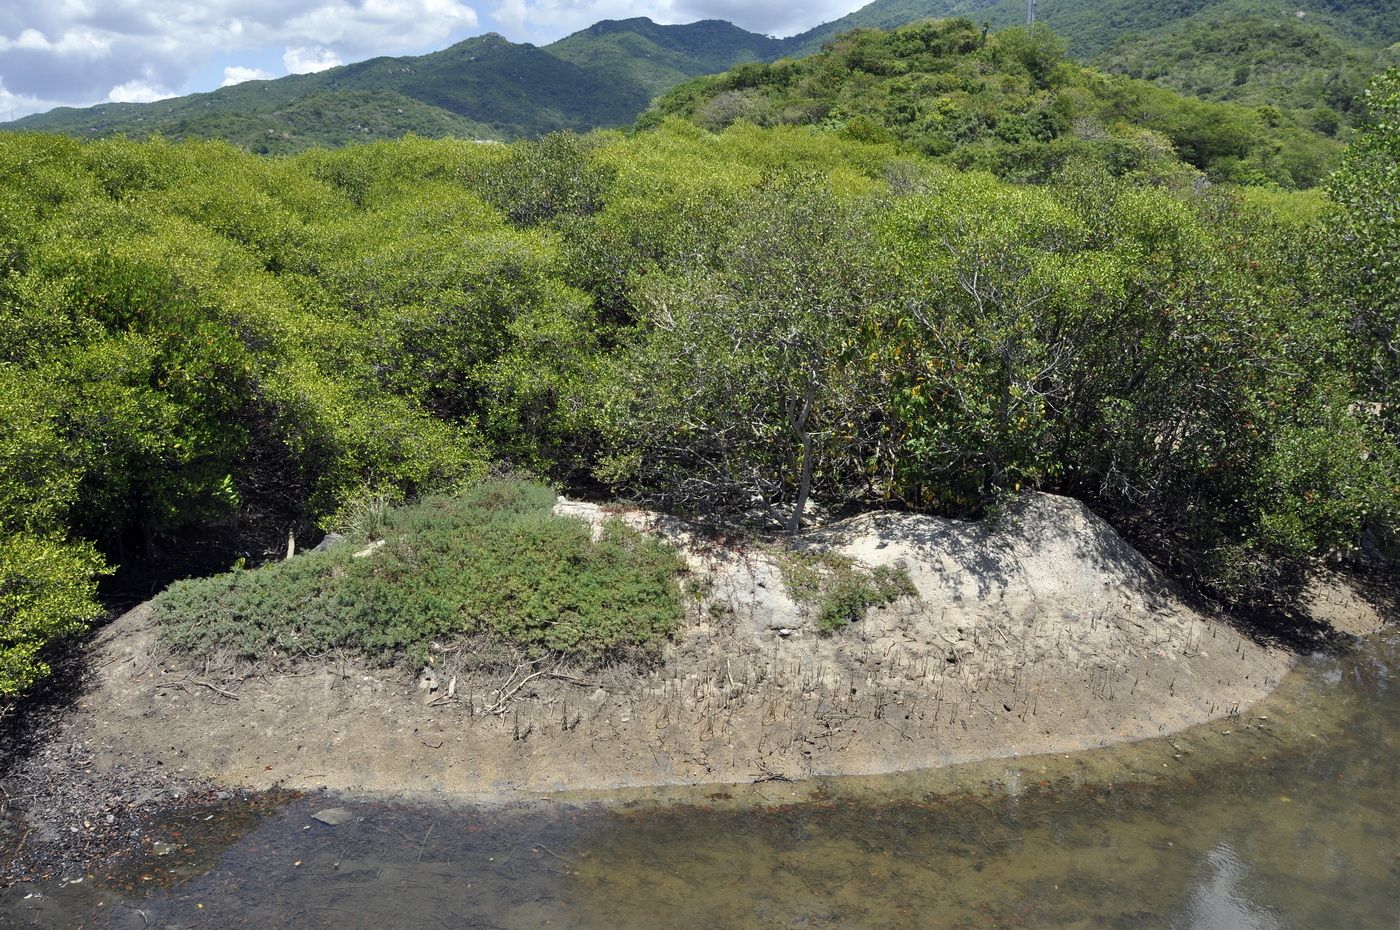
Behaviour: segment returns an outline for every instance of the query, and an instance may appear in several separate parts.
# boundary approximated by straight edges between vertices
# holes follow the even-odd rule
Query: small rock
[[[320,543],[319,543],[310,551],[324,551],[328,549],[345,538],[342,534],[332,532],[327,534]]]
[[[339,826],[352,820],[354,816],[349,810],[341,807],[333,807],[316,812],[312,815],[313,819],[330,826]]]

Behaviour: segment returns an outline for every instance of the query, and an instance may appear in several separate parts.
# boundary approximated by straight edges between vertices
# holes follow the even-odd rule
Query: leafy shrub
[[[1348,308],[1360,337],[1358,366],[1373,400],[1382,405],[1382,413],[1394,437],[1400,437],[1400,224],[1396,217],[1396,204],[1400,199],[1400,68],[1392,68],[1375,77],[1365,96],[1371,120],[1348,151],[1342,169],[1332,178],[1329,193],[1342,208],[1330,223],[1327,240],[1335,284],[1332,290]]]
[[[61,638],[84,631],[89,621],[101,612],[96,600],[96,576],[107,571],[99,555],[89,543],[67,543],[54,539],[18,533],[0,536],[0,701],[19,694],[51,671],[43,656],[44,649]]]
[[[786,550],[779,555],[778,566],[784,584],[793,599],[815,615],[819,631],[830,634],[862,619],[869,609],[891,603],[901,597],[917,597],[918,593],[905,569],[901,567],[880,566],[868,568],[849,557],[836,553],[807,550]]]
[[[561,216],[587,216],[599,210],[611,178],[610,170],[592,162],[591,153],[595,145],[593,139],[566,132],[556,132],[537,140],[517,143],[504,163],[491,167],[481,180],[488,199],[514,223],[521,226],[530,226]]]
[[[553,491],[521,481],[486,481],[458,494],[438,495],[389,512],[383,529],[384,545],[358,557],[359,540],[252,571],[237,570],[217,577],[175,583],[152,604],[165,640],[176,650],[204,655],[225,652],[243,660],[283,661],[343,647],[386,662],[403,656],[419,657],[431,642],[474,634],[491,634],[536,651],[556,651],[594,660],[615,652],[650,645],[671,632],[682,615],[681,563],[672,548],[618,523],[609,523],[596,541],[587,523],[552,515]]]

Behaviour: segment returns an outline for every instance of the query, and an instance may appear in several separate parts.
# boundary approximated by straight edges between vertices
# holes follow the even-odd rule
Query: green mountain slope
[[[661,26],[643,17],[619,21],[603,21],[548,46],[549,53],[583,68],[626,79],[622,91],[641,90],[648,96],[640,103],[644,108],[655,95],[682,81],[699,75],[721,71],[743,62],[769,60],[782,53],[784,46],[780,40],[752,33],[725,21],[709,20],[682,26]]]
[[[251,109],[212,105],[173,106],[163,114],[136,111],[132,116],[118,112],[91,124],[86,134],[96,138],[122,131],[137,137],[155,132],[170,138],[221,139],[258,154],[288,154],[316,146],[336,147],[365,140],[398,138],[410,134],[427,137],[494,138],[498,135],[492,128],[443,109],[389,91],[323,91],[296,98],[283,105],[270,104]],[[65,131],[62,122],[53,131]]]
[[[1319,183],[1338,161],[1340,145],[1295,123],[1282,113],[1191,99],[1144,81],[1105,74],[1070,62],[1056,36],[1047,29],[1010,29],[988,35],[970,19],[919,22],[890,32],[863,29],[835,39],[817,56],[742,66],[723,74],[694,79],[663,95],[640,124],[654,124],[669,116],[680,116],[715,131],[742,119],[761,125],[810,124],[866,141],[888,141],[963,168],[980,168],[1016,180],[1044,180],[1072,160],[1091,160],[1116,173],[1174,173],[1175,155],[1216,180],[1307,187]]]
[[[1332,135],[1354,123],[1359,116],[1356,100],[1370,76],[1400,58],[1400,0],[1154,0],[1040,0],[1037,19],[1064,38],[1072,55],[1099,68],[1144,79],[1200,99],[1279,107],[1310,128]],[[855,28],[889,29],[921,19],[964,15],[997,30],[1025,23],[1025,0],[876,0],[852,14],[785,41],[785,52],[791,56],[815,53],[833,37]]]
[[[1382,48],[1400,40],[1400,3],[1395,0],[1304,0],[1298,3],[1281,0],[1038,0],[1037,21],[1051,27],[1068,41],[1070,53],[1083,59],[1102,53],[1128,37],[1153,33],[1201,14],[1289,16],[1304,12],[1303,21],[1336,31],[1350,42],[1368,47]],[[787,55],[809,54],[819,50],[821,43],[854,28],[889,29],[923,19],[964,16],[997,29],[1025,24],[1026,0],[874,0],[861,9],[784,41]]]
[[[515,138],[566,129],[581,130],[630,123],[658,93],[687,78],[776,55],[781,44],[717,20],[672,27],[637,19],[599,23],[545,48],[511,42],[495,34],[476,37],[424,56],[373,59],[312,74],[244,84],[149,104],[107,104],[84,109],[62,108],[2,125],[6,129],[58,132],[91,138],[123,132],[137,137],[160,133],[172,138],[224,138],[257,151],[293,151],[309,147],[397,137],[411,131],[424,135]]]
[[[1128,35],[1093,61],[1106,70],[1148,80],[1177,91],[1209,100],[1234,102],[1254,106],[1270,105],[1292,114],[1299,122],[1332,136],[1363,117],[1358,99],[1372,74],[1384,67],[1384,53],[1350,40],[1325,23],[1297,17],[1295,12],[1267,13],[1260,3],[1233,3],[1214,8],[1146,36]]]

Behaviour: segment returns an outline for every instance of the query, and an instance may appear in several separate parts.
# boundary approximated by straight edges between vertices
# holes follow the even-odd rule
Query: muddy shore
[[[416,670],[372,668],[351,659],[330,657],[282,671],[216,670],[164,651],[144,605],[108,624],[86,648],[79,696],[51,712],[31,746],[5,760],[6,830],[26,833],[8,880],[35,875],[36,861],[61,871],[140,839],[140,822],[165,806],[271,789],[486,802],[631,787],[794,782],[830,775],[877,775],[994,758],[1068,752],[1159,736],[1246,710],[1278,686],[1295,659],[1287,650],[1251,639],[1224,618],[1200,613],[1104,523],[1073,501],[1036,494],[996,528],[904,515],[869,515],[809,533],[806,544],[907,569],[918,591],[834,636],[823,636],[784,591],[773,560],[763,549],[716,549],[668,518],[561,502],[559,511],[586,520],[624,519],[675,541],[705,583],[704,596],[653,667],[579,668],[550,664],[486,673],[453,667],[449,655],[426,677]],[[1315,587],[1315,615],[1349,633],[1365,633],[1383,622],[1376,607],[1335,581]]]

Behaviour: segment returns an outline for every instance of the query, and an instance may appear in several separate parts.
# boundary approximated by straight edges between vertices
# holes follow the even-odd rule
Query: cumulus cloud
[[[4,102],[25,112],[49,100],[79,106],[108,99],[142,99],[179,93],[194,74],[208,67],[210,57],[284,48],[289,70],[312,70],[380,54],[401,54],[443,44],[478,27],[476,10],[462,0],[204,0],[198,4],[182,0],[6,0],[0,7],[0,79],[8,89]]]
[[[60,104],[56,101],[47,100],[11,93],[0,80],[0,119],[7,120],[14,119],[26,113],[42,111]]]
[[[344,63],[333,50],[320,46],[310,47],[300,46],[287,48],[283,55],[283,63],[288,72],[294,74],[319,72]]]
[[[175,94],[156,89],[147,82],[140,80],[133,80],[114,87],[109,92],[106,99],[110,102],[127,103],[147,103],[169,98]]]
[[[265,80],[275,77],[270,73],[258,68],[238,66],[231,66],[223,68],[223,79],[220,86],[226,87],[254,80]]]

